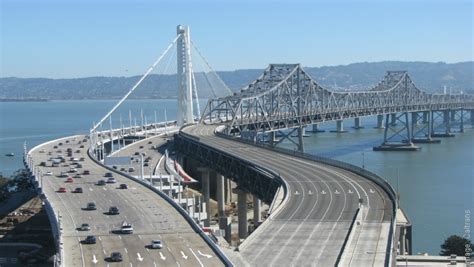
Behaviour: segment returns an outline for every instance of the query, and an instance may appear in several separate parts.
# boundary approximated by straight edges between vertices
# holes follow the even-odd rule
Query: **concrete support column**
[[[238,210],[238,234],[240,239],[244,239],[246,238],[248,234],[247,215],[247,201],[246,203],[247,198],[247,194],[245,191],[237,189],[238,199],[238,206],[237,204]]]
[[[231,179],[230,178],[224,177],[224,192],[225,204],[229,205],[231,203],[232,199],[231,183]]]
[[[360,129],[364,127],[362,125],[361,123],[361,119],[358,117],[357,116],[354,120],[354,127],[352,128],[356,129]]]
[[[343,120],[337,120],[336,123],[336,130],[333,130],[330,132],[341,133],[348,132],[344,130],[343,125]]]
[[[254,195],[253,198],[253,221],[256,228],[260,223],[261,219],[261,201],[258,197]]]
[[[449,110],[445,110],[444,112],[443,110],[443,120],[445,127],[445,129],[446,133],[450,133],[451,132],[450,125],[450,112]]]
[[[471,125],[474,125],[474,110],[470,110],[470,117]]]
[[[374,128],[378,129],[382,129],[386,128],[384,126],[384,115],[377,115],[377,126]]]
[[[456,110],[450,110],[451,121],[455,121],[456,119]]]
[[[391,126],[395,126],[396,125],[397,115],[396,113],[392,113],[391,116]]]
[[[203,197],[203,200],[206,206],[206,211],[207,215],[205,220],[204,221],[204,226],[209,228],[210,224],[211,209],[210,202],[210,188],[209,184],[210,182],[209,180],[210,172],[208,168],[197,168],[199,169],[197,170],[201,172],[201,181]]]
[[[216,179],[217,191],[216,189],[217,200],[217,204],[218,216],[220,217],[225,216],[224,188],[224,176],[220,174],[217,174]]]
[[[276,141],[276,133],[277,132],[273,131],[269,133],[269,142],[272,147],[275,145]]]

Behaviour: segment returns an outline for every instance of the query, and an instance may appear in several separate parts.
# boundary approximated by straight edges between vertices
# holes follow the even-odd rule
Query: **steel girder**
[[[297,64],[270,64],[261,76],[240,91],[230,96],[209,100],[202,116],[202,121],[211,123],[218,122],[227,124],[225,132],[229,134],[238,135],[247,131],[254,132],[271,132],[279,129],[292,128],[326,121],[365,116],[392,113],[465,108],[474,108],[474,95],[451,95],[429,94],[418,89],[413,82],[406,71],[389,71],[381,82],[368,91],[350,92],[331,91],[323,88],[317,83]]]
[[[264,169],[258,166],[253,163],[237,157],[228,153],[215,149],[200,142],[195,138],[184,133],[180,133],[174,135],[175,148],[181,153],[198,161],[202,164],[235,181],[240,188],[256,196],[264,202],[270,205],[277,190],[281,186],[283,182],[279,175],[269,170]]]

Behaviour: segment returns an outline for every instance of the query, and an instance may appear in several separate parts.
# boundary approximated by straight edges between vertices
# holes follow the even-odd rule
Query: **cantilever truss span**
[[[417,88],[406,71],[388,71],[383,80],[370,90],[364,91],[339,92],[325,89],[309,76],[299,64],[271,64],[266,68],[261,76],[244,88],[230,96],[213,99],[209,100],[203,113],[201,121],[215,123],[226,123],[225,133],[235,135],[240,135],[245,132],[265,132],[288,128],[293,128],[325,121],[338,120],[347,118],[401,112],[407,112],[452,109],[474,109],[474,96],[462,94],[429,94]]]

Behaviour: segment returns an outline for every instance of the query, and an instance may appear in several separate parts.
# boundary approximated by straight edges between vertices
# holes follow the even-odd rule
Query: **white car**
[[[133,229],[132,225],[124,221],[122,225],[121,230],[122,234],[131,234],[133,233]]]
[[[49,171],[45,173],[44,176],[51,176],[54,174],[50,171]]]
[[[151,243],[150,247],[154,249],[161,249],[163,246],[162,242],[160,241],[162,240],[152,240]]]
[[[115,178],[111,177],[107,179],[107,183],[116,183],[117,182]]]

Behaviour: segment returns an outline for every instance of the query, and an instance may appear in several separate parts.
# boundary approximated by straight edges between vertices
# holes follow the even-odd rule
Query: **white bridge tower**
[[[177,42],[177,76],[179,89],[178,98],[177,125],[181,126],[187,123],[194,123],[193,112],[192,83],[192,66],[191,62],[190,35],[189,26],[177,25],[177,33],[178,37]]]

